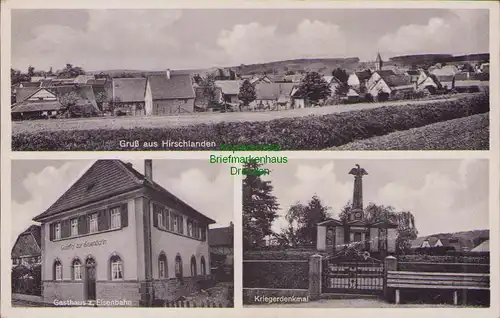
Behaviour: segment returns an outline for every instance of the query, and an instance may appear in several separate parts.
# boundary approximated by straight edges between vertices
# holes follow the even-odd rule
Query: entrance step
[[[345,293],[324,293],[320,295],[321,300],[322,299],[376,299],[380,297],[378,295],[370,294],[365,294]]]

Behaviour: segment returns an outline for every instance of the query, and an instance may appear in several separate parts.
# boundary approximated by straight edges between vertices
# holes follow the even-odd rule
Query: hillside
[[[428,237],[436,237],[441,239],[445,239],[453,237],[461,239],[464,242],[471,242],[472,246],[476,246],[480,243],[481,239],[489,239],[489,230],[481,230],[464,231],[452,233],[439,233],[422,237],[417,238],[417,240],[422,240]]]
[[[337,68],[345,69],[349,73],[353,71],[373,67],[372,62],[363,62],[357,57],[352,57],[348,58],[305,58],[250,64],[242,64],[238,66],[230,66],[238,75],[271,74],[278,74],[283,75],[290,71],[295,72],[308,72],[312,71],[321,73],[324,75],[330,75],[333,70]],[[489,53],[474,54],[455,56],[448,54],[425,54],[398,56],[390,58],[383,64],[387,66],[393,65],[396,66],[430,66],[439,63],[455,63],[471,61],[489,61]],[[165,70],[152,71],[148,70],[132,70],[124,69],[122,70],[105,70],[88,72],[88,74],[96,74],[103,73],[108,74],[112,77],[126,73],[131,76],[141,76],[159,74]],[[172,74],[198,74],[202,75],[216,68],[208,68],[204,69],[194,69],[176,70],[172,69]]]

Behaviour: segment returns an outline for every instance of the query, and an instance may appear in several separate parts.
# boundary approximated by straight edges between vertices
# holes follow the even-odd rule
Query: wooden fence
[[[185,301],[166,301],[164,307],[186,308],[216,308],[233,307],[231,306],[225,306],[221,303],[207,300],[208,301],[201,301],[198,303],[194,301],[185,300]]]

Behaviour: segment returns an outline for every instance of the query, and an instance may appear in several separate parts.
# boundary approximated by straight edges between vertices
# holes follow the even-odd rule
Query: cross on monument
[[[363,217],[363,204],[362,181],[362,177],[368,174],[364,168],[361,168],[359,164],[355,164],[356,168],[352,168],[349,174],[354,175],[354,184],[353,195],[352,208],[349,217],[349,221],[356,220],[361,220]]]

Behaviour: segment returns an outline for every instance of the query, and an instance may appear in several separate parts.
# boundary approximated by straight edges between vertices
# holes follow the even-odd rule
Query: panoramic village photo
[[[488,9],[393,9],[185,9],[129,10],[125,9],[91,10],[78,9],[12,10],[11,83],[12,151],[130,150],[218,150],[225,144],[274,144],[285,150],[489,150],[489,85],[490,61]]]
[[[11,275],[12,307],[212,307],[233,307],[234,288],[233,267],[233,192],[233,180],[222,165],[212,165],[200,160],[146,160],[129,161],[113,160],[18,160],[12,161],[12,178]]]
[[[456,159],[316,160],[294,160],[286,165],[264,165],[272,172],[268,175],[246,176],[243,181],[243,303],[245,307],[397,308],[404,307],[419,308],[490,307],[490,295],[489,164],[485,159],[463,160]]]

